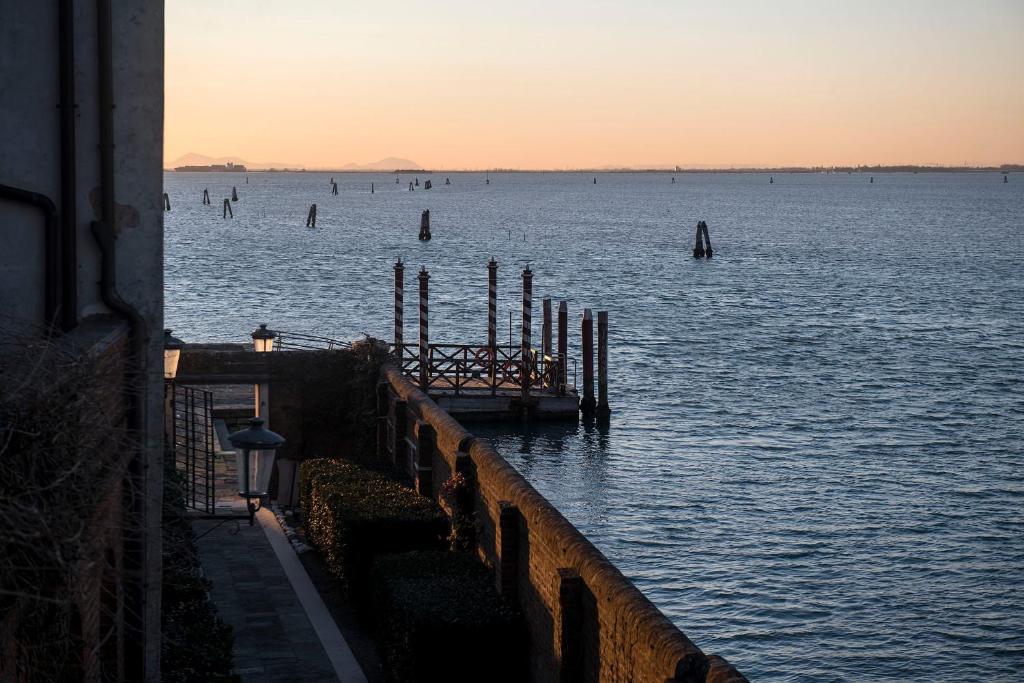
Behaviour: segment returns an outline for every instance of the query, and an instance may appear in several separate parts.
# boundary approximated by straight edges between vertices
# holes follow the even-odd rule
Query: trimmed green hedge
[[[370,568],[373,557],[380,554],[442,548],[450,531],[447,517],[433,501],[375,471],[364,469],[348,461],[319,459],[302,462],[300,466],[300,494],[306,538],[321,552],[331,574],[345,581],[357,607],[367,607]]]
[[[469,553],[429,551],[380,556],[373,564],[374,586],[374,611],[377,617],[378,640],[389,681],[405,682],[426,681],[521,681],[527,678],[524,664],[526,660],[525,633],[519,614],[509,607],[495,591],[493,573]]]

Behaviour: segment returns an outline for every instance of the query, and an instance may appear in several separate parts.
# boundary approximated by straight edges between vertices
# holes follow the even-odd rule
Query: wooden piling
[[[203,192],[203,197],[202,204],[205,205],[209,205],[211,204],[211,200],[209,195],[208,188],[205,188]]]
[[[552,307],[550,298],[544,298],[542,302],[542,352],[545,362],[551,357],[552,351]]]
[[[394,266],[395,283],[394,302],[394,332],[395,354],[400,362],[403,355],[402,350],[403,343],[404,291],[404,265],[399,257]]]
[[[229,217],[233,218],[233,212],[228,198],[224,198],[223,203],[223,218],[227,218]]]
[[[428,315],[428,288],[429,274],[424,265],[418,275],[419,285],[419,347],[418,351],[419,361],[419,381],[420,387],[423,391],[427,390],[429,382],[428,364],[429,360]]]
[[[591,414],[595,408],[594,389],[594,352],[593,319],[591,309],[587,308],[583,312],[582,327],[583,384],[583,397],[580,403],[581,410],[586,414]]]
[[[231,201],[235,201],[236,202],[238,201],[238,197],[236,187],[233,186],[232,191]]]
[[[598,387],[597,416],[606,417],[611,413],[608,400],[608,311],[598,311]]]
[[[424,241],[428,241],[431,239],[430,224],[430,214],[429,210],[424,210],[421,215],[419,239]]]
[[[171,206],[169,198],[169,196],[167,193],[163,193],[164,210],[166,211],[170,211],[171,210]]]
[[[701,221],[700,226],[703,236],[705,247],[705,253],[707,258],[712,258],[713,254],[713,251],[709,235],[707,224],[705,221]]]
[[[567,317],[567,304],[564,300],[559,303],[558,318],[558,372],[559,376],[558,383],[558,395],[564,395],[567,388],[567,336],[568,330]]]
[[[317,206],[314,202],[310,207],[307,217],[306,223],[306,227],[310,227],[315,228],[316,226]]]
[[[375,189],[374,184],[375,183],[371,182],[371,194],[373,194],[375,193]]]
[[[702,236],[702,229],[699,221],[696,228],[695,246],[693,252],[693,258],[703,258],[705,255]]]
[[[488,263],[488,320],[487,335],[488,357],[488,374],[492,390],[495,386],[497,363],[497,278],[498,264],[492,256]]]
[[[332,196],[335,196],[339,194],[338,189],[337,183],[333,181],[333,178],[331,182],[332,188]]]
[[[523,293],[522,306],[521,351],[521,375],[520,379],[522,399],[525,403],[529,395],[529,390],[531,382],[531,371],[532,367],[531,358],[532,351],[531,347],[532,325],[532,272],[527,264],[522,274]]]

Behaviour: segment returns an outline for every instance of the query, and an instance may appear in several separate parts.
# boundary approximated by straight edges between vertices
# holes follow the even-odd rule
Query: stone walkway
[[[257,513],[255,524],[250,526],[247,519],[229,519],[246,515],[244,501],[237,496],[234,452],[218,449],[215,456],[216,514],[223,519],[194,518],[193,526],[203,571],[212,584],[211,595],[221,617],[234,628],[234,670],[245,683],[325,682],[366,683],[363,673],[272,513],[264,508]],[[227,440],[222,420],[217,426],[219,443]]]
[[[204,572],[213,584],[211,593],[221,617],[234,627],[235,639],[234,650],[235,670],[245,682],[270,683],[300,681],[337,683],[338,679],[320,640],[287,577],[259,521],[252,527],[244,520],[222,523],[212,520],[195,520],[193,524],[197,536],[205,533],[197,542]]]

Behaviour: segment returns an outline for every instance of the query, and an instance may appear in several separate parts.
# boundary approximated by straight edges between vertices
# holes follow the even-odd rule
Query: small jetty
[[[492,257],[488,263],[487,344],[435,343],[429,338],[429,273],[424,266],[417,276],[418,288],[419,336],[416,344],[404,341],[404,264],[399,258],[394,265],[394,341],[389,348],[399,361],[402,374],[432,398],[447,412],[462,419],[506,419],[520,417],[548,419],[578,418],[581,410],[585,416],[608,417],[611,412],[608,400],[608,316],[606,311],[598,311],[597,349],[595,354],[592,309],[584,309],[581,332],[583,353],[582,387],[578,386],[579,370],[576,360],[568,356],[568,303],[560,301],[557,308],[557,329],[550,297],[543,300],[540,346],[535,349],[532,333],[533,273],[527,264],[522,273],[522,319],[519,344],[498,344],[497,332],[498,263]],[[597,362],[597,394],[594,389],[596,356]]]

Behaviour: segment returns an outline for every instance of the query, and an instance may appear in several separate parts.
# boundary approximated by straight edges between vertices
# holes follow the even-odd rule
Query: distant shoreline
[[[418,169],[373,170],[367,169],[314,169],[294,168],[248,169],[243,173],[285,173],[383,174],[420,175],[468,173],[580,173],[595,174],[618,173],[700,174],[763,174],[768,173],[787,174],[805,173],[828,174],[876,173],[911,173],[1024,172],[1024,164],[1005,164],[998,166],[974,166],[968,167],[899,165],[901,166],[809,167],[717,168],[678,168],[673,169],[651,168],[554,169],[509,169],[505,168],[483,169],[446,169],[440,170]],[[219,169],[179,171],[165,168],[164,172],[185,173],[228,172]],[[236,174],[242,171],[229,171]]]

